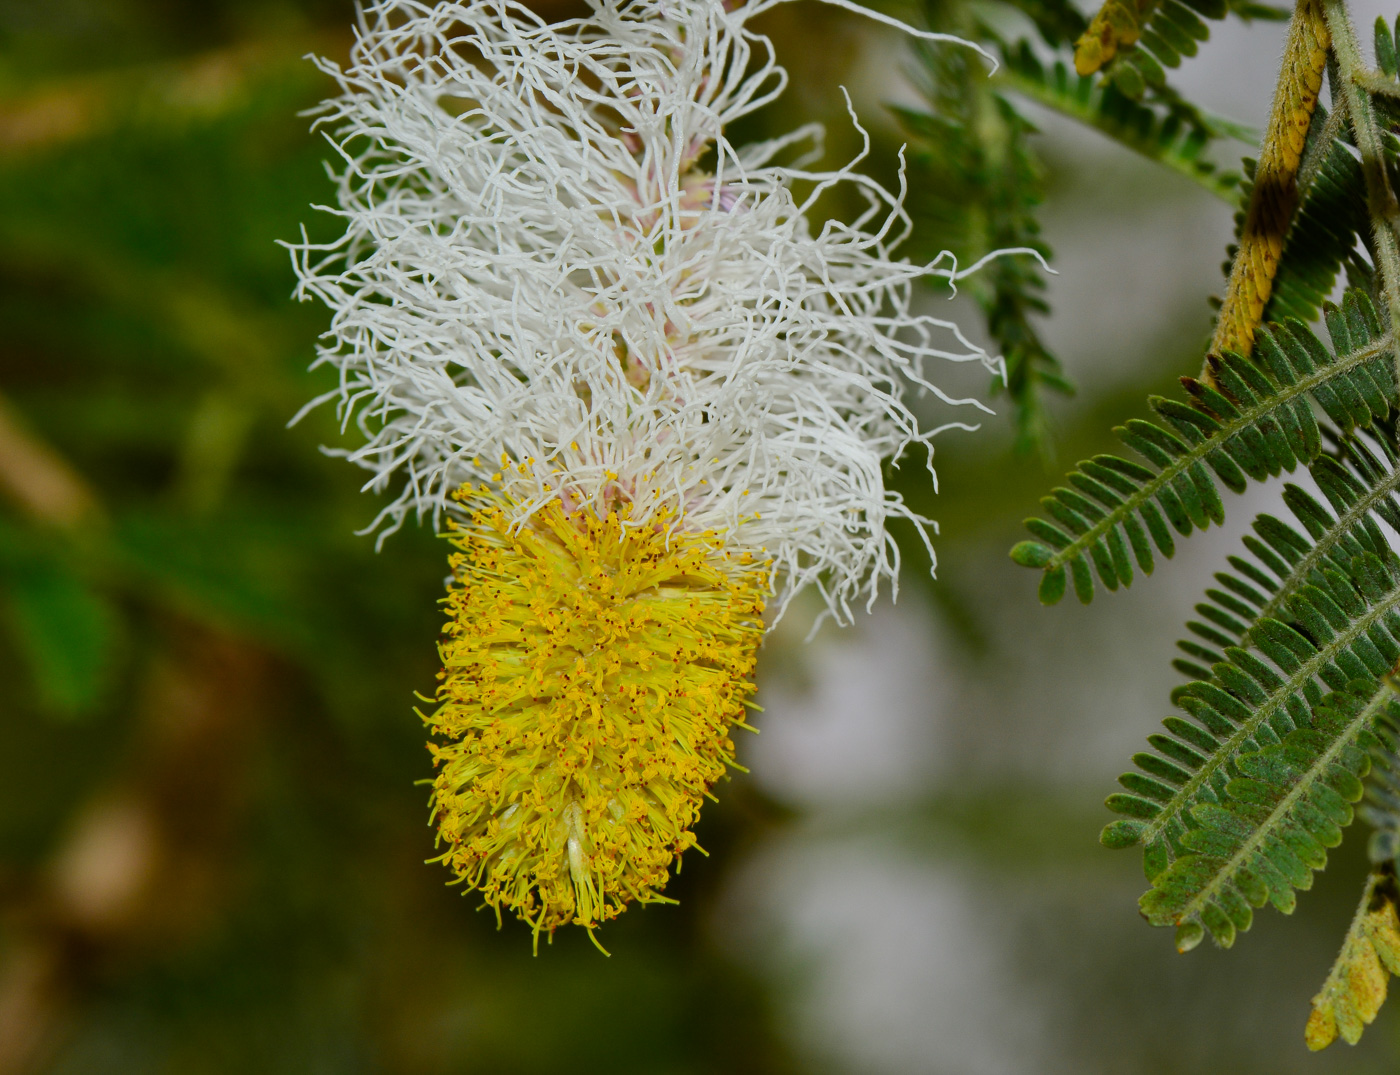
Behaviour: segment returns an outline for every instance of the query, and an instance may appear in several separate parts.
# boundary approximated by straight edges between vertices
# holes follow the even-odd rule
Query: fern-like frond
[[[1132,583],[1130,554],[1144,574],[1153,571],[1153,547],[1167,558],[1175,553],[1173,530],[1182,537],[1223,519],[1224,509],[1215,481],[1238,493],[1250,479],[1261,480],[1315,459],[1322,452],[1320,431],[1308,400],[1313,400],[1342,431],[1367,426],[1387,416],[1397,397],[1389,340],[1368,297],[1351,290],[1340,309],[1329,308],[1327,320],[1335,355],[1301,322],[1291,321],[1260,331],[1254,362],[1229,353],[1208,361],[1215,387],[1196,379],[1182,378],[1190,402],[1154,397],[1149,401],[1161,424],[1134,419],[1114,432],[1149,465],[1106,454],[1081,462],[1068,476],[1067,483],[1040,501],[1053,522],[1035,517],[1025,523],[1036,540],[1019,543],[1010,554],[1019,564],[1041,568],[1040,600],[1051,605],[1063,596],[1070,578],[1081,602],[1088,603],[1094,595],[1091,561],[1101,583],[1112,591]]]
[[[1400,466],[1385,437],[1393,432],[1388,427],[1382,437],[1348,436],[1338,450],[1340,459],[1324,454],[1308,468],[1335,514],[1330,514],[1311,494],[1291,483],[1284,488],[1284,501],[1305,533],[1272,515],[1260,514],[1253,524],[1254,533],[1243,539],[1250,557],[1229,556],[1230,570],[1214,575],[1219,587],[1206,590],[1206,600],[1194,608],[1201,619],[1188,621],[1187,628],[1195,637],[1176,644],[1187,656],[1173,661],[1174,667],[1192,679],[1209,679],[1212,665],[1224,660],[1223,649],[1246,644],[1249,627],[1262,619],[1286,618],[1287,601],[1306,584],[1329,589],[1338,572],[1344,573],[1353,558],[1366,552],[1384,558],[1389,547],[1377,523],[1378,518],[1400,534],[1400,504],[1394,497],[1400,485]]]
[[[1224,646],[1224,660],[1212,666],[1210,678],[1178,688],[1174,700],[1196,723],[1173,716],[1163,721],[1168,735],[1151,735],[1148,742],[1164,756],[1141,754],[1133,756],[1138,769],[1119,778],[1125,791],[1108,797],[1107,806],[1126,817],[1107,826],[1100,839],[1108,847],[1145,846],[1145,873],[1154,879],[1185,850],[1180,839],[1199,823],[1194,811],[1199,804],[1221,802],[1239,756],[1278,744],[1297,729],[1314,726],[1313,711],[1322,702],[1323,686],[1338,691],[1360,682],[1376,684],[1400,656],[1400,617],[1392,606],[1400,597],[1400,560],[1387,550],[1384,556],[1368,551],[1352,559],[1345,573],[1326,568],[1320,573],[1325,585],[1305,585],[1287,602],[1286,616],[1259,619],[1248,631],[1249,646]]]
[[[1400,844],[1400,756],[1395,755],[1395,724],[1400,712],[1391,675],[1400,656],[1400,560],[1378,524],[1400,532],[1400,508],[1393,423],[1378,424],[1372,434],[1336,436],[1336,452],[1316,459],[1310,469],[1328,505],[1293,485],[1284,496],[1299,528],[1262,514],[1244,543],[1251,557],[1230,557],[1231,573],[1221,573],[1191,628],[1198,640],[1181,644],[1203,677],[1173,692],[1177,705],[1192,719],[1170,716],[1140,755],[1106,804],[1123,817],[1105,827],[1101,840],[1109,848],[1143,844],[1145,872],[1153,885],[1140,904],[1152,925],[1176,925],[1178,948],[1192,948],[1208,931],[1225,947],[1251,923],[1253,909],[1269,902],[1287,914],[1350,822],[1374,754],[1381,759],[1364,813],[1376,828],[1372,858],[1393,861]],[[1351,1017],[1336,981],[1319,1020]]]
[[[1194,802],[1167,825],[1180,827],[1171,841],[1179,851],[1173,861],[1153,877],[1153,886],[1139,902],[1150,924],[1177,926],[1177,948],[1188,951],[1208,931],[1225,948],[1251,924],[1253,909],[1271,903],[1286,914],[1295,908],[1295,889],[1310,889],[1313,871],[1325,867],[1327,849],[1337,846],[1353,817],[1353,804],[1361,799],[1374,738],[1371,728],[1394,696],[1381,681],[1385,666],[1376,673],[1326,697],[1313,707],[1310,719],[1296,694],[1304,722],[1281,736],[1273,733],[1293,720],[1276,707],[1271,725],[1256,713],[1244,719],[1213,757],[1219,762],[1229,756],[1230,742],[1253,723],[1254,741],[1272,745],[1233,754],[1233,766],[1217,765],[1197,789]],[[1364,629],[1352,632],[1350,644],[1335,645],[1329,661],[1318,651],[1314,676],[1326,662],[1339,670],[1369,637]],[[1216,714],[1235,708],[1223,702],[1218,687],[1204,704]],[[1400,643],[1387,636],[1388,651],[1400,658]],[[1289,681],[1306,690],[1296,673]],[[1209,761],[1198,769],[1196,777],[1209,768]]]
[[[995,79],[1007,89],[1091,127],[1136,152],[1175,171],[1232,204],[1237,201],[1240,174],[1222,170],[1203,155],[1212,138],[1218,136],[1205,119],[1183,109],[1157,110],[1129,98],[1110,85],[1097,85],[1095,79],[1071,73],[1063,62],[1057,61],[1048,69],[1024,41],[1013,47],[1003,48],[1004,62]]]

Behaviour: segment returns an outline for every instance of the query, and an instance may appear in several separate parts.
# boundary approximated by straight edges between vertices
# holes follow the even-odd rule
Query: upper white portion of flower
[[[379,0],[366,6],[349,68],[318,61],[343,87],[321,118],[344,162],[337,171],[344,236],[332,245],[293,244],[300,296],[319,296],[335,313],[318,360],[339,369],[341,417],[356,420],[368,441],[348,457],[375,473],[367,487],[401,489],[377,522],[396,529],[409,509],[436,517],[463,481],[509,483],[539,504],[552,495],[599,505],[630,498],[636,519],[669,504],[689,529],[714,529],[773,558],[780,606],[806,583],[817,583],[838,619],[898,570],[897,552],[884,524],[909,513],[882,480],[882,463],[929,437],[900,399],[907,380],[950,400],[923,377],[928,358],[997,362],[966,341],[952,324],[910,313],[910,285],[930,269],[895,260],[889,254],[908,228],[901,199],[848,167],[817,174],[770,163],[795,144],[819,148],[819,128],[739,150],[725,138],[726,125],[777,97],[787,81],[769,42],[745,23],[778,0],[758,0],[729,11],[719,0],[599,0],[590,19],[551,24],[510,0],[464,4]],[[817,232],[806,214],[817,193],[835,183],[857,184],[869,208],[852,227],[826,220]],[[799,204],[789,183],[813,179],[815,191]]]

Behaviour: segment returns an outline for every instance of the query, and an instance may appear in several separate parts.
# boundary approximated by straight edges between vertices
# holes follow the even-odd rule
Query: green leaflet
[[[1137,99],[1149,91],[1166,90],[1165,68],[1177,68],[1183,60],[1196,55],[1200,44],[1209,39],[1209,29],[1205,19],[1220,20],[1231,12],[1246,19],[1286,20],[1291,13],[1287,8],[1241,0],[1138,0],[1135,19],[1141,36],[1133,43],[1120,45],[1116,56],[1103,68],[1103,78],[1127,96]]]
[[[1268,903],[1289,914],[1295,905],[1294,890],[1310,888],[1312,872],[1325,866],[1327,849],[1337,846],[1363,792],[1362,779],[1370,767],[1371,727],[1393,699],[1389,688],[1378,680],[1362,681],[1330,695],[1315,709],[1311,726],[1297,728],[1272,745],[1235,757],[1235,771],[1212,801],[1199,801],[1189,809],[1188,826],[1178,839],[1183,852],[1155,880],[1139,904],[1151,925],[1177,925],[1179,946],[1191,947],[1207,929],[1226,948],[1251,924],[1252,909]]]
[[[1013,48],[1003,47],[1005,62],[995,77],[996,81],[1019,94],[1082,122],[1129,148],[1181,174],[1234,205],[1239,197],[1240,174],[1221,170],[1203,156],[1205,148],[1217,134],[1203,118],[1188,108],[1169,107],[1162,113],[1125,95],[1112,85],[1098,85],[1093,78],[1074,74],[1060,61],[1047,69],[1025,41]]]
[[[1144,844],[1147,877],[1154,878],[1172,861],[1191,850],[1182,838],[1201,823],[1194,810],[1201,803],[1224,803],[1240,756],[1278,745],[1298,729],[1315,728],[1324,686],[1336,691],[1379,682],[1400,655],[1400,617],[1392,607],[1400,597],[1400,558],[1367,553],[1354,558],[1346,575],[1330,579],[1330,590],[1306,585],[1287,602],[1288,620],[1261,618],[1248,631],[1251,648],[1229,647],[1207,681],[1197,681],[1178,689],[1174,700],[1193,720],[1170,716],[1164,723],[1167,733],[1149,737],[1149,743],[1163,755],[1139,754],[1132,759],[1139,769],[1119,777],[1124,791],[1110,796],[1106,805],[1126,818],[1106,827],[1101,839],[1109,847]]]
[[[1400,39],[1400,16],[1397,16],[1395,32],[1391,31],[1383,18],[1378,16],[1374,25],[1373,37],[1375,54],[1379,68],[1392,78],[1396,77],[1400,65],[1397,61],[1397,43]]]
[[[1114,432],[1150,466],[1106,454],[1082,462],[1068,475],[1068,483],[1040,501],[1051,521],[1035,517],[1025,522],[1037,542],[1020,544],[1013,554],[1018,563],[1039,565],[1048,577],[1069,571],[1081,602],[1092,601],[1093,587],[1087,564],[1092,561],[1100,582],[1112,591],[1132,583],[1129,549],[1144,574],[1153,570],[1152,547],[1170,559],[1176,549],[1172,531],[1184,537],[1224,518],[1224,508],[1215,482],[1240,493],[1250,479],[1261,480],[1315,459],[1321,451],[1320,431],[1307,400],[1310,396],[1340,429],[1364,428],[1387,416],[1397,396],[1393,370],[1376,310],[1363,292],[1349,291],[1341,309],[1329,308],[1328,321],[1336,356],[1297,321],[1260,329],[1256,350],[1259,364],[1229,353],[1210,362],[1218,389],[1194,378],[1182,378],[1190,403],[1154,397],[1149,401],[1162,422],[1130,421]],[[1057,584],[1042,583],[1041,599],[1048,604],[1058,599]]]
[[[1188,621],[1187,628],[1195,637],[1177,643],[1186,656],[1172,662],[1177,669],[1192,679],[1210,679],[1210,667],[1223,660],[1226,647],[1246,645],[1247,625],[1264,618],[1286,618],[1288,599],[1305,585],[1320,587],[1335,601],[1344,595],[1345,583],[1341,578],[1354,558],[1366,552],[1385,559],[1389,548],[1376,519],[1381,519],[1400,533],[1400,504],[1394,496],[1400,485],[1400,466],[1384,438],[1354,435],[1342,443],[1340,461],[1324,454],[1309,467],[1310,474],[1324,494],[1335,517],[1304,490],[1289,483],[1283,496],[1303,531],[1269,514],[1259,515],[1244,542],[1251,556],[1229,556],[1230,570],[1214,574],[1219,587],[1206,590],[1206,600],[1194,607],[1200,619]]]

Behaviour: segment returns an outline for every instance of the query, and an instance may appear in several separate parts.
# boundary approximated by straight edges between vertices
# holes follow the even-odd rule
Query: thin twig
[[[1396,226],[1400,219],[1400,206],[1385,169],[1381,131],[1369,95],[1361,86],[1369,72],[1362,60],[1344,0],[1322,0],[1338,68],[1341,100],[1345,105],[1366,180],[1368,203],[1374,234],[1377,266],[1390,324],[1400,326],[1400,246],[1397,242]]]

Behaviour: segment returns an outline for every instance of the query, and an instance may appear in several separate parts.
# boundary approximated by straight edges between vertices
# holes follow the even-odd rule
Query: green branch
[[[1400,247],[1397,243],[1396,227],[1400,220],[1400,207],[1385,168],[1381,130],[1369,95],[1363,88],[1369,72],[1362,60],[1344,0],[1324,0],[1323,7],[1338,68],[1341,95],[1361,158],[1374,234],[1378,268],[1391,326],[1400,325]]]

